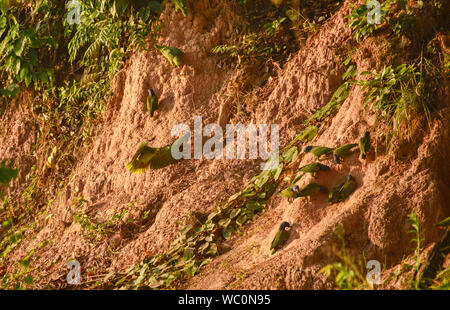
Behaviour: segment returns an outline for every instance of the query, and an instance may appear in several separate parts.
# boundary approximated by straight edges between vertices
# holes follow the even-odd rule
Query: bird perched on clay
[[[147,109],[150,115],[150,117],[153,117],[155,112],[158,108],[158,98],[152,89],[149,89],[149,96],[148,94],[146,105],[147,103]]]
[[[334,149],[333,154],[334,159],[337,164],[338,164],[342,161],[340,160],[351,151],[351,149],[357,146],[357,144],[347,144]]]
[[[290,186],[281,191],[280,194],[281,196],[286,198],[289,202],[290,201],[294,198],[296,198],[296,194],[298,193],[300,189],[298,185],[292,185],[294,186]]]
[[[156,45],[156,47],[161,53],[169,62],[171,65],[176,66],[180,66],[182,63],[181,58],[183,54],[178,48],[166,46],[162,46]]]
[[[314,182],[311,182],[302,188],[297,192],[296,192],[294,197],[296,198],[299,197],[307,197],[309,201],[310,199],[311,201],[311,196],[313,196],[319,193],[320,192],[328,192],[328,189],[324,186],[318,184]]]
[[[340,191],[341,189],[344,184],[344,182],[341,183],[335,187],[332,188],[329,193],[327,202],[332,203],[334,203],[340,201]]]
[[[370,133],[367,131],[366,131],[363,137],[360,138],[359,142],[360,154],[362,159],[366,159],[366,157],[369,151],[371,146],[371,142]]]
[[[145,173],[148,168],[155,170],[166,167],[178,161],[172,157],[171,150],[172,146],[180,144],[187,137],[186,135],[173,142],[173,143],[160,148],[149,147],[147,142],[141,143],[138,148],[138,149],[132,158],[131,161],[126,164],[128,170],[134,173]]]
[[[283,222],[282,222],[272,242],[270,250],[272,250],[272,254],[273,254],[279,249],[282,247],[289,237],[289,231],[285,229],[291,227],[289,223],[285,221]]]
[[[314,162],[301,167],[296,171],[299,172],[304,172],[304,174],[309,173],[313,176],[315,176],[317,172],[322,171],[326,171],[330,170],[330,167],[326,165],[316,162]]]
[[[323,155],[324,155],[331,153],[335,149],[322,146],[307,146],[304,151],[305,153],[309,153],[310,151],[319,161],[319,158]]]
[[[346,176],[346,180],[342,186],[339,192],[339,199],[340,201],[344,201],[356,188],[356,182],[352,175],[351,176],[350,174]]]

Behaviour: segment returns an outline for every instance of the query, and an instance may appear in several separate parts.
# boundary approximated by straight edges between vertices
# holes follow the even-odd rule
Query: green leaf
[[[235,209],[231,211],[230,215],[230,219],[232,219],[236,217],[241,211],[241,209]]]
[[[183,257],[184,261],[188,261],[188,260],[192,259],[192,258],[194,255],[193,249],[191,248],[187,248],[184,250]]]
[[[14,62],[13,63],[13,73],[17,75],[19,74],[21,66],[21,63],[20,58],[15,58]]]
[[[210,245],[209,242],[205,242],[199,246],[198,250],[200,253],[206,250],[209,246]]]
[[[18,174],[18,169],[13,169],[13,164],[11,163],[7,164],[6,160],[4,160],[0,162],[0,183],[1,185],[8,186],[9,182],[13,179],[17,179],[16,178]]]
[[[14,44],[14,48],[13,50],[16,56],[21,56],[24,48],[25,42],[25,36],[23,35],[17,39]]]
[[[234,228],[232,225],[227,226],[222,232],[222,236],[223,234],[224,239],[226,239],[226,240],[230,238],[235,229]]]
[[[219,226],[226,227],[231,223],[231,219],[227,218],[229,219],[221,219],[218,223]]]
[[[244,214],[240,216],[236,219],[236,224],[240,226],[242,226],[247,220],[247,215]]]
[[[275,181],[278,180],[279,177],[283,169],[283,165],[284,167],[283,163],[280,163],[278,166],[278,167],[274,175],[274,179]]]
[[[297,157],[298,153],[298,148],[295,146],[290,147],[287,151],[283,153],[283,159],[286,163],[290,163],[291,162]]]

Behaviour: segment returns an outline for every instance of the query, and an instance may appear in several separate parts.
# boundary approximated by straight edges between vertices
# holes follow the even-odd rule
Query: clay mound
[[[162,146],[174,141],[170,131],[174,125],[184,123],[193,128],[193,116],[202,116],[204,124],[217,122],[237,122],[236,118],[229,119],[230,102],[221,96],[227,91],[225,83],[230,79],[235,79],[243,73],[216,67],[215,57],[205,53],[229,36],[238,17],[223,3],[212,5],[200,0],[192,10],[203,13],[184,18],[168,6],[160,16],[166,26],[160,44],[179,47],[184,53],[184,66],[175,69],[156,51],[134,55],[125,68],[115,78],[105,123],[85,157],[80,160],[64,188],[49,209],[49,219],[25,234],[24,240],[8,258],[11,266],[44,241],[44,246],[34,253],[32,265],[41,266],[39,272],[44,276],[51,274],[54,280],[67,274],[66,262],[74,256],[84,268],[100,274],[132,266],[147,256],[165,251],[176,236],[185,218],[196,212],[209,213],[217,203],[240,190],[247,181],[259,172],[259,162],[248,160],[185,160],[173,166],[139,175],[130,174],[124,166],[142,141],[151,140],[151,145]],[[327,205],[324,195],[318,195],[309,202],[301,198],[289,203],[275,194],[269,202],[266,211],[246,228],[244,236],[234,236],[231,242],[231,251],[217,258],[186,284],[187,289],[243,288],[250,289],[297,289],[332,288],[331,284],[318,270],[335,259],[330,247],[338,242],[334,232],[337,224],[343,225],[350,248],[355,254],[395,265],[411,248],[406,214],[416,211],[426,232],[426,240],[435,240],[438,234],[431,225],[450,214],[450,167],[443,164],[450,155],[450,148],[446,142],[450,139],[449,109],[441,111],[441,117],[433,121],[428,131],[417,125],[411,142],[394,145],[392,153],[362,162],[356,152],[338,166],[329,159],[322,161],[333,168],[329,175],[319,174],[316,181],[330,188],[341,182],[346,174],[353,174],[358,184],[357,190],[343,203]],[[252,113],[249,123],[280,124],[281,145],[285,144],[302,129],[304,120],[329,101],[332,94],[342,83],[341,59],[336,56],[337,49],[351,36],[343,17],[349,13],[349,6],[345,3],[306,44],[264,87],[265,96],[254,106],[248,107]],[[327,128],[320,133],[314,144],[333,146],[357,141],[367,129],[376,137],[384,135],[375,126],[373,115],[363,107],[361,90],[355,87]],[[81,226],[73,220],[77,198],[85,199],[90,216],[99,224],[128,209],[125,220],[141,217],[146,210],[153,210],[154,216],[131,233],[122,231],[99,242],[90,242],[84,238]],[[273,256],[268,248],[282,219],[294,224],[287,245]],[[160,98],[160,115],[156,118],[149,118],[144,101],[150,86]],[[382,51],[369,57],[355,57],[359,71],[379,65]],[[313,160],[310,155],[298,157],[295,165],[301,166]],[[298,185],[310,180],[305,177]]]

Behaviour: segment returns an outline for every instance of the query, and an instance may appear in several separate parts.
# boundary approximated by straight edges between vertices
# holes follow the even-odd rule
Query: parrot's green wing
[[[340,157],[344,156],[353,148],[357,146],[357,144],[347,144],[342,146],[341,146],[337,148],[333,151],[333,155],[334,154]]]
[[[360,152],[362,159],[365,159],[370,149],[371,141],[370,136],[367,136],[365,135],[360,139],[359,144]]]
[[[181,64],[181,56],[184,54],[178,48],[166,46],[160,46],[156,45],[156,47],[161,53],[170,63],[172,65],[176,66],[180,66]]]
[[[330,148],[322,146],[316,146],[312,148],[311,153],[317,157],[318,160],[322,155],[325,155],[331,153],[333,150],[333,148]]]
[[[188,9],[188,5],[186,0],[172,0],[174,4],[175,7],[175,11],[181,11],[181,12],[186,18],[188,15],[187,13]]]
[[[150,162],[150,168],[153,169],[158,169],[166,167],[178,161],[172,157],[171,150],[171,145],[167,145],[167,146],[160,148]]]
[[[145,173],[150,164],[150,162],[152,158],[155,154],[156,149],[149,147],[148,147],[146,142],[144,142],[139,145],[138,149],[132,158],[131,161],[126,164],[127,169],[131,172],[136,173]]]
[[[281,196],[287,198],[285,199],[289,199],[295,196],[295,194],[291,187],[292,186],[290,186],[286,188],[281,191],[280,194]]]
[[[306,174],[307,173],[303,173],[299,174],[299,175],[295,177],[291,183],[292,184],[294,184]]]
[[[149,95],[147,98],[147,109],[151,117],[153,117],[154,113],[154,112],[158,107],[158,98],[155,96]]]
[[[299,171],[307,173],[314,173],[319,171],[320,167],[319,163],[315,162],[316,163],[311,163],[301,167],[296,171]]]
[[[189,139],[191,134],[187,133],[173,142],[173,143],[165,146],[159,149],[158,149],[157,153],[151,160],[150,168],[153,169],[158,169],[166,167],[178,161],[177,159],[173,158],[171,150],[173,145],[176,149],[179,149],[179,146],[183,143],[188,139]]]
[[[299,191],[298,195],[303,196],[308,196],[316,194],[319,190],[319,186],[317,183],[313,182],[311,182],[299,190]]]
[[[447,218],[435,225],[437,227],[449,227],[450,225],[450,217]]]
[[[271,246],[272,254],[274,254],[278,249],[282,247],[288,238],[289,234],[289,232],[285,230],[279,230],[276,235],[272,242]]]
[[[332,188],[329,193],[328,200],[329,203],[333,203],[339,201],[340,197],[340,190],[344,183],[341,183],[337,186]]]
[[[355,190],[356,186],[356,182],[352,179],[353,180],[348,180],[344,183],[339,192],[341,202],[342,201],[343,201]]]

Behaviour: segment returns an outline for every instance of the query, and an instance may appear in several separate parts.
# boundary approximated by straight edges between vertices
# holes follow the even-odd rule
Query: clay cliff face
[[[174,68],[155,50],[133,55],[123,70],[117,74],[112,84],[111,95],[104,122],[85,155],[80,159],[65,185],[55,195],[46,215],[38,218],[36,227],[26,232],[23,240],[7,258],[7,265],[16,262],[44,241],[43,246],[34,253],[33,264],[40,265],[39,274],[55,279],[65,276],[67,259],[75,257],[86,270],[95,270],[99,273],[128,268],[150,255],[164,252],[176,237],[184,219],[194,212],[208,213],[214,210],[216,203],[240,190],[247,181],[259,173],[259,162],[254,160],[185,160],[167,168],[138,175],[132,174],[124,167],[139,144],[146,140],[157,146],[162,146],[174,141],[170,131],[174,125],[182,123],[193,127],[194,116],[203,116],[203,123],[236,123],[243,120],[230,112],[230,80],[235,82],[234,87],[242,87],[243,83],[237,83],[247,72],[217,65],[217,56],[206,52],[230,37],[240,19],[225,3],[212,5],[205,1],[198,1],[188,18],[184,18],[168,6],[160,16],[166,28],[158,44],[178,47],[184,51],[184,66]],[[450,214],[450,145],[450,106],[443,95],[440,110],[427,128],[419,118],[410,139],[395,142],[390,153],[382,152],[362,162],[357,151],[337,166],[329,158],[322,162],[333,167],[330,173],[317,175],[317,182],[330,188],[351,173],[359,186],[345,202],[329,205],[324,195],[318,195],[310,201],[299,198],[290,203],[276,194],[269,201],[265,212],[246,227],[243,236],[234,236],[230,242],[230,251],[218,257],[183,286],[189,289],[303,289],[332,288],[331,283],[318,270],[336,260],[331,247],[339,243],[334,231],[338,223],[344,227],[350,253],[394,265],[412,251],[407,215],[417,211],[427,242],[435,241],[439,235],[432,225]],[[278,71],[261,86],[253,105],[247,105],[247,123],[280,125],[280,142],[283,147],[303,128],[303,122],[316,110],[324,106],[342,83],[342,66],[338,51],[352,36],[344,18],[349,12],[349,6],[345,3]],[[336,114],[314,140],[315,145],[337,146],[346,143],[356,143],[367,129],[381,141],[385,131],[376,123],[374,114],[363,106],[363,90],[353,85],[350,94]],[[2,122],[0,158],[14,157],[23,169],[11,191],[17,191],[32,163],[26,156],[32,152],[33,138],[28,133],[34,128],[26,120],[28,98],[22,97],[13,103]],[[91,242],[84,237],[82,227],[73,220],[77,209],[75,200],[83,197],[90,216],[99,224],[128,209],[125,220],[140,217],[149,209],[153,215],[146,221],[113,234],[98,242]],[[360,46],[354,55],[359,74],[365,70],[380,69],[389,52],[379,39]],[[273,237],[283,219],[293,224],[291,236],[283,249],[272,256],[269,249]],[[145,108],[145,97],[150,86],[160,98],[160,112],[157,118],[149,118]],[[298,156],[293,166],[298,167],[313,161],[312,154]],[[309,175],[297,182],[301,186],[310,181]]]

